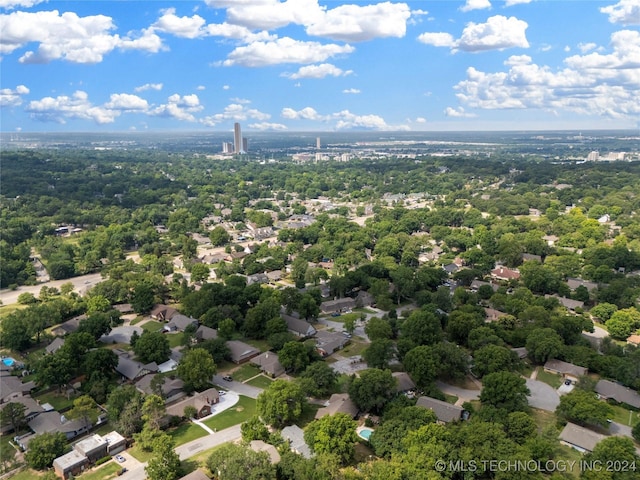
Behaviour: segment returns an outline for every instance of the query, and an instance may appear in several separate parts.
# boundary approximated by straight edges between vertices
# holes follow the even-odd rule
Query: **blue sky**
[[[0,118],[2,131],[124,131],[191,130],[230,131],[237,120],[245,131],[339,131],[344,130],[415,131],[640,128],[640,0],[461,0],[431,1],[317,0],[86,1],[0,0]]]

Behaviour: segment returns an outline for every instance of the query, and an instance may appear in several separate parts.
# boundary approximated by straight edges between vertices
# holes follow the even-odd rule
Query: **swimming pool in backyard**
[[[3,358],[2,359],[2,363],[7,366],[9,367],[13,366],[16,362],[14,358],[10,357],[5,357]]]
[[[374,430],[367,427],[363,427],[358,431],[358,435],[365,440],[369,441],[370,437]]]

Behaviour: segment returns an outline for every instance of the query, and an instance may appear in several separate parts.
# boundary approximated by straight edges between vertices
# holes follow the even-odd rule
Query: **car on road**
[[[125,462],[126,460],[126,458],[121,455],[116,455],[115,458],[119,463]]]
[[[222,396],[226,394],[226,391],[222,390],[219,390],[218,392],[220,396]]]
[[[228,375],[222,377],[223,379],[224,380],[229,382],[233,381],[232,377]]]

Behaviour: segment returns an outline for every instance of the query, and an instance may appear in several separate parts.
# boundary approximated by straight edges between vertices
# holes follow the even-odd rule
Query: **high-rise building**
[[[316,140],[316,147],[317,149],[321,149],[321,141],[320,137],[317,137]]]
[[[243,141],[240,124],[236,122],[234,125],[234,153],[238,154],[243,153],[244,153],[243,145]]]
[[[227,154],[231,154],[234,153],[234,146],[232,142],[223,142],[223,153]]]

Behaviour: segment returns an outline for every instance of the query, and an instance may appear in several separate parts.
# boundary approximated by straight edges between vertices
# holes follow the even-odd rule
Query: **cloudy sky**
[[[411,131],[640,128],[640,0],[447,0],[443,1],[307,0],[95,1],[0,0],[0,118],[2,131],[117,131],[196,130],[229,131],[237,120],[245,131],[407,130]]]

